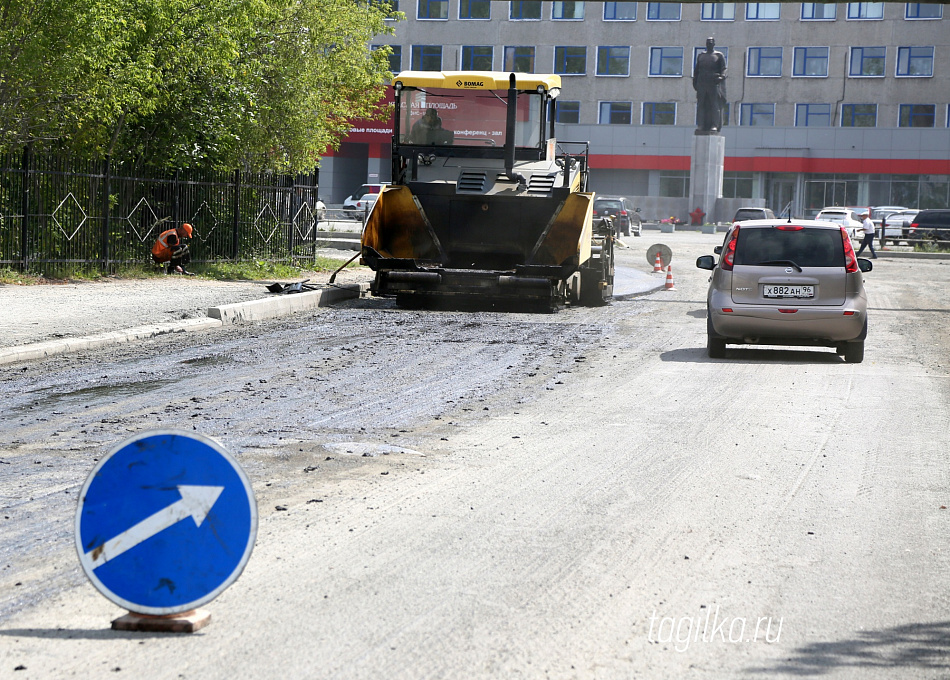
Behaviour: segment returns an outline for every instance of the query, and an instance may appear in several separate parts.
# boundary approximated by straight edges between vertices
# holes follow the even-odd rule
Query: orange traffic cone
[[[653,272],[655,273],[663,271],[663,266],[661,256],[659,252],[656,253],[654,268]]]
[[[667,274],[665,286],[665,290],[674,290],[675,288],[672,275],[671,264],[667,268]]]

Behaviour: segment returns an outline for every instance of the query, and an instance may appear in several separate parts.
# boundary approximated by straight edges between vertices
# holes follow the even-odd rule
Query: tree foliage
[[[369,50],[373,36],[393,32],[384,19],[392,15],[387,4],[363,0],[2,0],[0,7],[0,147],[12,150],[28,142],[37,147],[60,148],[92,157],[104,156],[172,167],[244,168],[289,171],[313,168],[327,147],[337,145],[353,119],[376,116],[388,73],[388,49]]]

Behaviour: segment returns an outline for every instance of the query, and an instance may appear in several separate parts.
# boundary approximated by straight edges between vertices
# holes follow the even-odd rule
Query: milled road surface
[[[950,266],[941,261],[879,259],[866,278],[872,308],[865,363],[848,366],[830,350],[729,348],[725,361],[705,357],[705,273],[691,265],[718,237],[662,235],[674,251],[675,289],[616,301],[607,307],[537,315],[401,311],[388,301],[364,300],[279,321],[195,334],[0,368],[5,411],[1,428],[0,673],[3,677],[294,678],[637,678],[780,677],[941,678],[950,676],[948,429],[948,289]],[[99,456],[125,437],[155,427],[180,427],[215,437],[239,459],[253,482],[261,517],[256,549],[242,577],[210,605],[212,626],[188,636],[112,632],[108,623],[122,612],[96,592],[80,572],[71,534],[77,491]],[[649,232],[618,259],[645,269],[643,251],[660,237]]]

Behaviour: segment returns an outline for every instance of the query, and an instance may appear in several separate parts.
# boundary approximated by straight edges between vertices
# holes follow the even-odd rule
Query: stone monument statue
[[[706,51],[699,54],[696,59],[693,72],[693,87],[697,94],[697,131],[717,133],[722,129],[723,109],[727,104],[725,88],[726,69],[725,58],[721,52],[715,51],[715,39],[711,37],[706,40]]]

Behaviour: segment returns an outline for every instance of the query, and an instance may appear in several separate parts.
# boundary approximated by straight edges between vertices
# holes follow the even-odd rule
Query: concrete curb
[[[244,321],[255,321],[274,318],[313,308],[322,307],[347,299],[355,299],[370,288],[365,284],[348,284],[297,294],[287,294],[251,301],[209,308],[208,317],[161,323],[77,338],[68,338],[6,348],[0,348],[0,365],[40,359],[59,354],[96,348],[109,345],[153,338],[160,335],[206,330]]]
[[[0,349],[0,365],[15,362],[40,359],[62,353],[91,349],[113,344],[153,338],[165,334],[203,330],[223,326],[220,320],[208,318],[198,318],[137,327],[120,331],[109,332],[80,338],[68,338]]]
[[[275,318],[306,310],[329,305],[345,299],[354,299],[359,297],[364,290],[368,290],[368,284],[344,284],[333,287],[299,293],[275,295],[271,297],[248,302],[236,303],[208,309],[208,316],[225,324],[231,324],[243,321],[256,321]]]

